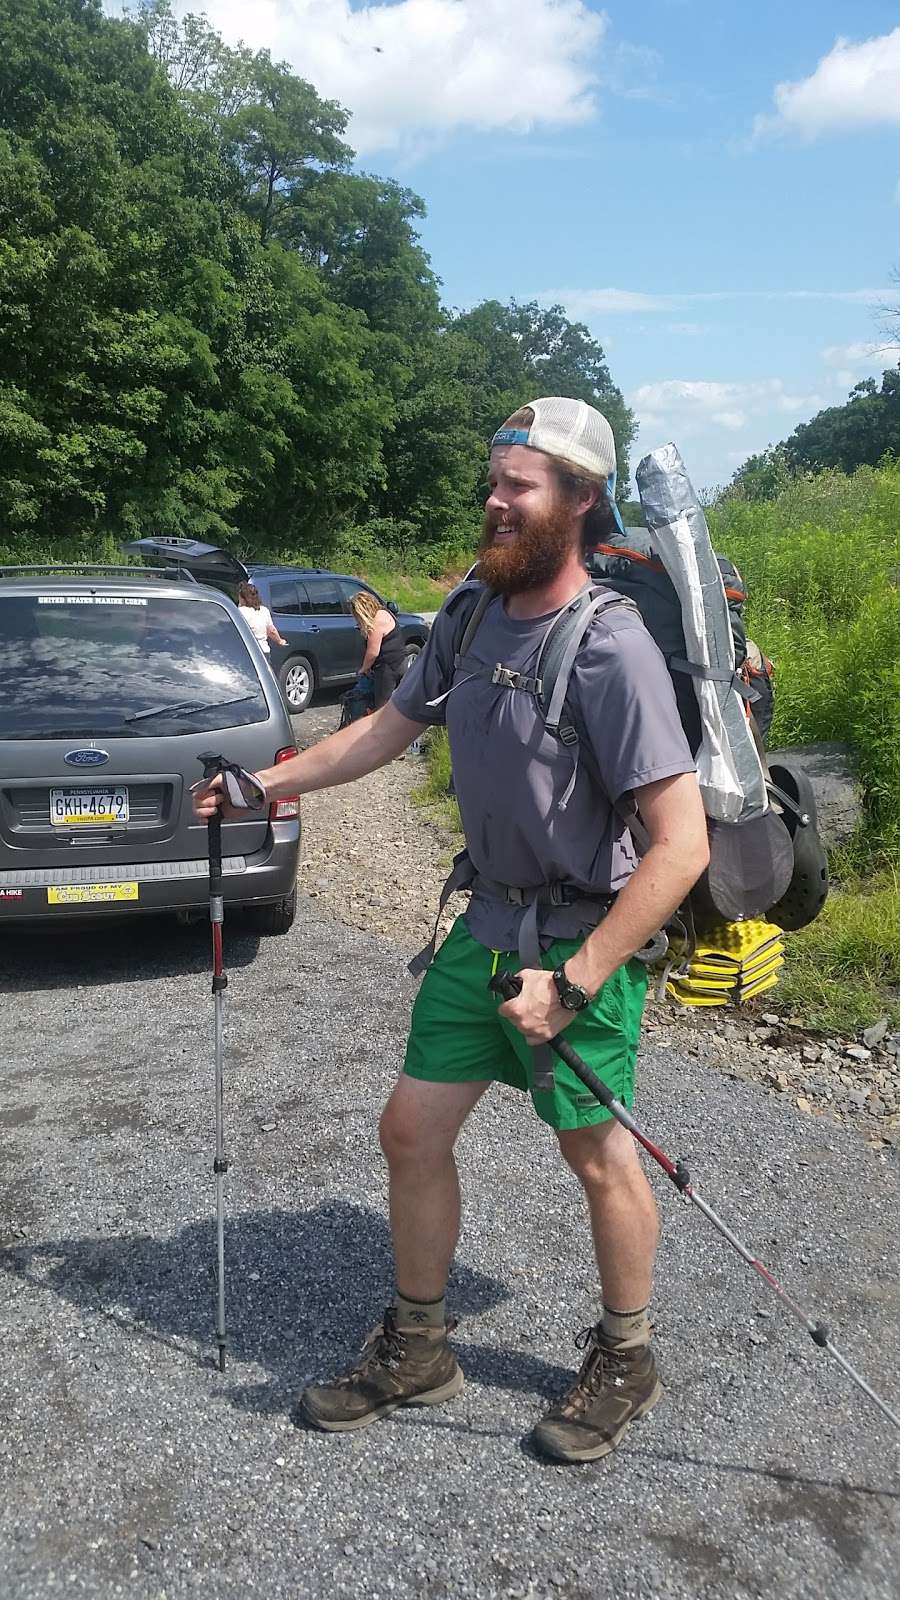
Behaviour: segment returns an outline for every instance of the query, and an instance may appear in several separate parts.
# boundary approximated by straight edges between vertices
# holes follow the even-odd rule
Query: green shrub
[[[893,857],[900,830],[900,462],[862,468],[850,477],[833,470],[791,481],[774,500],[760,503],[726,499],[708,513],[714,544],[737,562],[748,588],[747,631],[776,664],[776,708],[770,742],[773,746],[838,739],[853,746],[864,788],[869,819],[876,832],[868,847]]]

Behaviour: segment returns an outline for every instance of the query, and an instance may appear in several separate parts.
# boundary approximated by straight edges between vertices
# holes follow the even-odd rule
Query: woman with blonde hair
[[[352,597],[350,605],[358,627],[367,644],[358,675],[371,674],[375,685],[373,709],[377,710],[389,700],[402,675],[405,658],[405,648],[400,629],[395,618],[370,591],[360,590]]]

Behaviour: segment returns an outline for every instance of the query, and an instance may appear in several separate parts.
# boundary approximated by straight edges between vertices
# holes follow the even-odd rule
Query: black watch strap
[[[590,997],[586,990],[581,986],[567,979],[564,962],[553,971],[552,977],[562,1006],[573,1012],[582,1011],[590,1002]]]

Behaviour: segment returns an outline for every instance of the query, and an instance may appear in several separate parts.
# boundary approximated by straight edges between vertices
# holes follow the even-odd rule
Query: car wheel
[[[282,665],[279,672],[279,683],[290,714],[296,715],[306,710],[311,700],[315,686],[315,676],[312,664],[305,656],[297,655],[289,658]]]
[[[292,889],[291,893],[273,904],[252,908],[250,912],[250,923],[253,929],[262,935],[279,935],[287,933],[294,922],[296,907],[296,891]]]
[[[417,643],[411,643],[407,645],[404,663],[404,674],[410,668],[418,656],[421,652],[422,646]]]

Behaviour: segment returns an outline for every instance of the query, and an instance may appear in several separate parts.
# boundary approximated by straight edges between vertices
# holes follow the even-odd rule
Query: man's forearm
[[[594,995],[616,969],[628,960],[651,939],[685,898],[705,865],[703,860],[685,862],[683,855],[669,842],[651,845],[624,889],[620,892],[612,909],[599,925],[585,940],[579,951],[566,962],[566,976]]]
[[[389,703],[371,716],[362,718],[296,756],[256,774],[272,801],[350,782],[388,763],[403,751],[411,741],[422,733],[426,725],[413,722],[402,716]]]

